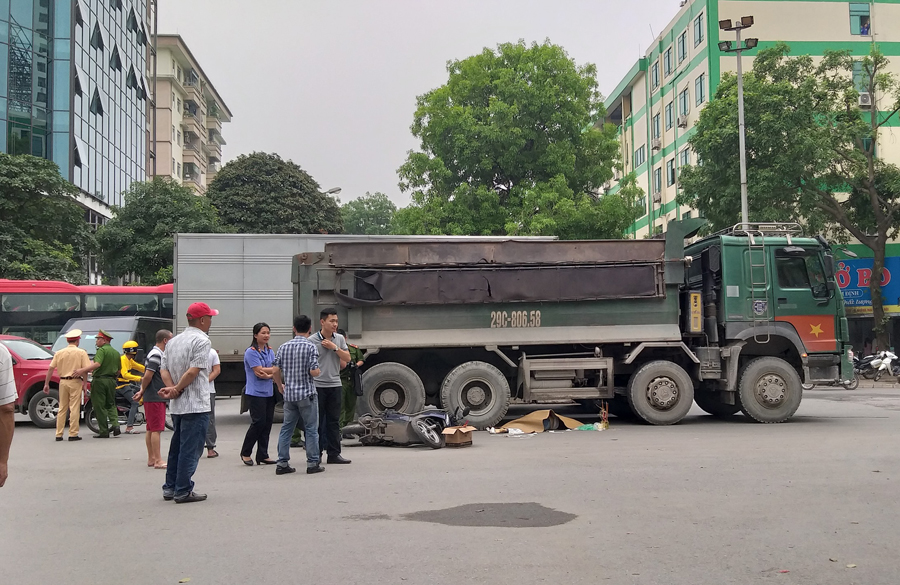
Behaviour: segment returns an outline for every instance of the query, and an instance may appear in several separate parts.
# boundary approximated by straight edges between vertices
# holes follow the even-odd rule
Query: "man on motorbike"
[[[140,390],[140,383],[146,367],[135,360],[138,349],[138,342],[131,340],[123,344],[123,353],[120,358],[121,366],[118,378],[118,384],[116,389],[117,395],[124,397],[130,404],[125,433],[130,434],[136,434],[133,427],[134,422],[138,409],[138,401],[134,399],[134,394]],[[133,374],[133,370],[139,371],[141,375]]]

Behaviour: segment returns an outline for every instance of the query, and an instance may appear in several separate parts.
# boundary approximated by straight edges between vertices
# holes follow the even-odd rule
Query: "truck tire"
[[[361,402],[364,412],[379,414],[383,412],[388,408],[398,411],[411,414],[419,412],[424,408],[425,400],[425,394],[424,385],[419,376],[410,368],[402,364],[394,362],[386,362],[374,366],[366,371],[362,377],[364,392]]]
[[[741,374],[739,385],[739,395],[742,412],[752,420],[763,423],[777,423],[786,421],[795,413],[802,399],[801,377],[789,363],[779,358],[769,357],[762,357],[753,360],[746,365]]]
[[[452,414],[458,409],[471,409],[466,418],[471,425],[481,430],[499,423],[508,410],[510,398],[510,388],[506,378],[499,369],[487,363],[479,361],[470,361],[457,366],[445,378],[441,387],[441,406]]]
[[[692,379],[682,367],[670,361],[658,360],[643,365],[632,375],[628,385],[628,402],[635,414],[647,423],[655,425],[669,425],[678,423],[687,415],[694,401],[694,391]]]
[[[722,418],[734,415],[740,411],[740,404],[736,404],[732,405],[721,402],[718,392],[710,391],[697,391],[694,396],[694,400],[698,407],[707,413],[716,417]]]
[[[49,394],[46,394],[41,390],[35,393],[30,400],[28,406],[28,413],[31,420],[34,425],[40,428],[55,428],[57,411],[59,407],[59,396],[57,388],[50,388]]]

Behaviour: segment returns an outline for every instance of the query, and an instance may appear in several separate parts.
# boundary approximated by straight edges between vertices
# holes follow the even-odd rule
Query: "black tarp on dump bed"
[[[614,264],[610,265],[534,267],[446,268],[442,269],[355,271],[355,298],[340,295],[343,302],[353,305],[378,304],[396,305],[411,304],[474,304],[478,303],[593,300],[615,298],[641,298],[662,296],[663,290],[659,264]]]

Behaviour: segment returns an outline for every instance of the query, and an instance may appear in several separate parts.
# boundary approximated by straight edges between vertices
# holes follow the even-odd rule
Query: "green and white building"
[[[644,55],[632,67],[606,99],[607,121],[619,126],[624,174],[635,172],[645,196],[641,202],[646,212],[629,230],[630,237],[640,238],[664,230],[667,222],[696,214],[695,210],[675,204],[680,168],[696,162],[688,145],[701,109],[714,94],[722,74],[736,69],[736,54],[719,51],[718,41],[735,40],[735,32],[719,31],[718,21],[722,19],[738,20],[744,16],[754,16],[753,28],[743,31],[742,38],[759,38],[758,48],[743,52],[743,68],[749,70],[756,52],[781,40],[790,44],[793,55],[822,55],[826,50],[847,49],[860,56],[867,54],[874,42],[891,61],[890,70],[900,76],[900,0],[874,0],[866,3],[828,0],[687,0]],[[895,115],[882,129],[875,149],[879,156],[900,165],[900,122]],[[615,180],[609,187],[609,192],[616,192],[618,185]]]

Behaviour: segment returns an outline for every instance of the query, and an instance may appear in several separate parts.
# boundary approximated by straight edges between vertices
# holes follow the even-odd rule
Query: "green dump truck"
[[[785,224],[744,224],[685,245],[703,226],[699,219],[670,222],[664,239],[605,241],[480,241],[334,242],[317,251],[296,255],[293,268],[294,310],[317,319],[322,308],[335,307],[351,341],[368,351],[364,375],[364,409],[377,412],[389,408],[411,412],[429,404],[470,409],[469,422],[482,429],[500,422],[511,400],[533,403],[549,400],[609,401],[612,410],[627,408],[648,423],[661,425],[679,423],[694,403],[716,417],[742,412],[756,422],[785,422],[796,412],[802,397],[801,383],[837,383],[852,378],[843,301],[834,279],[834,261],[825,239],[802,237],[798,226]]]

